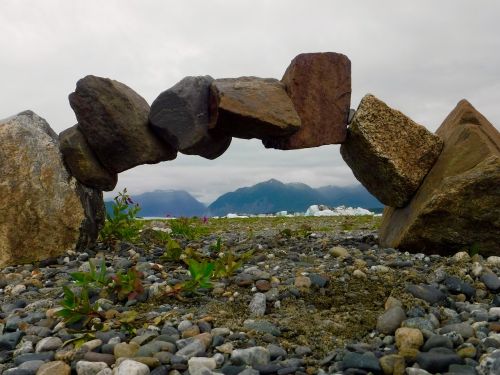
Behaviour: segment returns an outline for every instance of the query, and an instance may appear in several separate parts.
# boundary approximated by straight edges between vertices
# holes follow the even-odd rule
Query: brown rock
[[[215,134],[209,131],[209,108],[210,88],[213,78],[209,76],[198,76],[196,77],[186,77],[169,89],[160,94],[152,104],[149,116],[151,127],[155,133],[175,149],[185,154],[202,156],[208,159],[215,159],[224,153],[230,145],[232,138],[221,134]]]
[[[384,375],[404,375],[406,367],[405,360],[403,356],[395,354],[389,354],[381,357],[379,361],[383,371]]]
[[[218,132],[245,139],[256,138],[263,139],[271,137],[290,135],[300,128],[300,120],[282,83],[275,79],[268,79],[253,77],[241,77],[213,80],[211,87],[210,112],[211,128]]]
[[[324,145],[341,143],[345,141],[347,130],[347,122],[350,108],[351,86],[351,63],[347,56],[331,52],[325,53],[309,53],[301,54],[294,58],[284,74],[282,80],[298,114],[302,123],[301,128],[295,133],[289,137],[268,139],[263,141],[265,146],[274,148],[287,150],[314,147]]]
[[[353,171],[356,178],[378,199],[386,205],[393,207],[401,207],[405,205],[416,191],[424,177],[432,167],[441,151],[443,144],[439,137],[431,133],[424,127],[417,124],[400,112],[389,107],[383,102],[369,94],[363,98],[350,125],[346,142],[341,147],[341,153],[343,158]]]
[[[61,132],[59,136],[60,148],[62,154],[65,162],[72,175],[81,183],[89,187],[105,191],[112,191],[116,185],[118,177],[116,173],[112,173],[105,169],[99,161],[87,142],[77,125],[72,127]]]
[[[475,247],[483,256],[500,255],[500,178],[500,133],[469,103],[462,99],[436,132],[444,141],[445,145],[439,158],[408,205],[400,209],[386,208],[379,233],[380,242],[384,246],[396,247],[410,251],[452,255],[461,250]]]
[[[71,369],[69,365],[62,361],[52,361],[43,364],[39,367],[36,373],[38,375],[70,375],[71,371]]]
[[[423,334],[419,329],[413,328],[402,327],[397,329],[395,333],[395,337],[396,345],[400,350],[406,348],[419,349],[423,345],[424,341]]]
[[[145,100],[129,87],[117,81],[89,75],[77,82],[76,89],[69,97],[70,104],[74,111],[78,120],[78,126],[92,149],[103,166],[111,172],[118,173],[141,164],[153,164],[162,161],[176,159],[176,150],[156,137],[150,128],[148,122],[149,106]]]
[[[26,111],[0,122],[0,173],[1,179],[0,188],[0,267],[11,264],[28,263],[61,255],[70,249],[80,249],[93,244],[104,221],[104,206],[101,192],[84,187],[73,178],[65,168],[56,135],[45,120],[30,111]]]

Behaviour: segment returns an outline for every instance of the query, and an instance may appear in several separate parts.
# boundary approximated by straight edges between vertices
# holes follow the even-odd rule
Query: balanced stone
[[[213,78],[209,76],[198,76],[196,77],[186,77],[169,89],[160,94],[152,104],[149,117],[151,127],[155,133],[174,148],[184,154],[197,155],[210,159],[215,159],[224,153],[230,145],[232,138],[221,134],[216,134],[209,131],[209,108],[210,88]]]
[[[444,148],[436,163],[424,180],[417,193],[406,207],[400,209],[386,208],[379,232],[379,239],[383,247],[398,247],[407,251],[434,253],[445,255],[451,255],[464,248],[479,249],[482,256],[499,255],[500,211],[500,139],[500,134],[467,100],[461,100],[436,132],[445,142]]]
[[[350,108],[351,86],[351,63],[347,56],[337,53],[327,52],[325,53],[306,53],[298,55],[294,58],[283,76],[282,81],[288,93],[301,120],[302,125],[298,131],[290,136],[286,137],[268,139],[263,142],[266,147],[288,150],[315,147],[324,145],[341,143],[345,141],[347,130],[347,124]]]
[[[292,102],[286,93],[284,85],[279,80],[253,77],[216,79],[211,84],[210,117],[211,127],[217,132],[240,138],[248,139],[252,138],[265,139],[273,137],[290,135],[299,129],[301,122]]]
[[[84,248],[94,243],[104,220],[104,206],[101,192],[83,186],[70,175],[66,169],[59,148],[57,136],[46,121],[31,111],[26,111],[8,119],[0,121],[0,173],[2,180],[0,187],[0,267],[10,264],[30,263],[64,254],[67,250]]]
[[[77,125],[65,130],[59,134],[60,149],[65,162],[73,176],[81,183],[89,187],[105,191],[112,191],[117,183],[117,174],[109,172],[99,161],[80,130]]]
[[[441,151],[443,144],[439,137],[431,133],[423,126],[416,123],[400,112],[391,108],[374,96],[368,93],[361,101],[348,131],[347,139],[340,149],[342,157],[352,170],[356,178],[377,198],[387,206],[396,207],[403,207],[411,198],[435,162]]]
[[[69,95],[70,104],[76,115],[79,127],[91,148],[104,167],[111,172],[118,173],[142,164],[153,164],[162,161],[175,159],[177,151],[157,137],[149,127],[148,117],[150,108],[147,102],[133,90],[124,84],[114,80],[89,75],[78,81],[74,92]]]

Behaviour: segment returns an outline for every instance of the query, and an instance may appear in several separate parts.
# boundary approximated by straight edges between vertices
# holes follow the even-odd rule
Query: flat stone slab
[[[60,149],[65,162],[71,173],[78,181],[87,186],[105,191],[112,191],[117,183],[117,174],[109,172],[99,161],[87,142],[77,125],[65,130],[59,134]]]
[[[290,135],[299,129],[301,122],[292,102],[285,91],[285,87],[279,80],[253,77],[216,79],[212,82],[210,104],[210,127],[216,131],[235,137],[247,139],[255,138],[262,139],[273,137]]]
[[[385,209],[379,235],[381,246],[396,247],[410,251],[450,255],[464,249],[477,250],[482,256],[500,255],[500,135],[493,125],[466,100],[461,100],[436,132],[444,141],[444,149],[408,206],[399,209],[389,208]]]
[[[265,147],[287,150],[307,148],[331,144],[338,144],[344,142],[347,134],[347,123],[350,109],[351,87],[351,63],[347,56],[332,52],[324,53],[306,53],[296,56],[292,61],[281,80],[285,86],[286,90],[292,101],[302,123],[301,128],[291,136],[264,140]]]
[[[348,131],[347,139],[340,149],[342,157],[352,170],[356,178],[378,199],[387,206],[396,207],[402,207],[407,204],[420,185],[423,179],[432,167],[440,154],[443,144],[439,137],[431,133],[423,126],[416,123],[400,112],[391,108],[373,95],[368,94],[361,101]]]
[[[114,173],[118,173],[142,164],[153,164],[163,161],[175,159],[177,151],[160,139],[150,130],[148,118],[150,108],[147,102],[133,90],[124,84],[114,80],[89,75],[78,81],[74,92],[69,95],[69,102],[76,115],[79,128],[99,160],[106,169]]]
[[[224,153],[230,145],[232,138],[226,135],[209,132],[209,108],[210,88],[213,78],[209,76],[198,76],[196,77],[186,77],[172,87],[160,94],[151,107],[149,118],[151,127],[155,133],[174,148],[185,154],[202,156],[208,159],[215,159]]]

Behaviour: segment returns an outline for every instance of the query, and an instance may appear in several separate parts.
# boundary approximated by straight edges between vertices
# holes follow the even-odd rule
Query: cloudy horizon
[[[77,80],[89,74],[112,78],[127,84],[151,103],[160,93],[188,75],[209,75],[218,78],[252,75],[263,77],[281,78],[290,61],[299,53],[331,51],[346,54],[352,62],[352,90],[351,107],[356,108],[364,94],[371,93],[434,132],[460,99],[467,98],[497,129],[500,124],[500,24],[497,19],[500,12],[500,2],[489,0],[475,2],[454,0],[409,2],[364,0],[354,2],[319,0],[310,2],[290,0],[226,0],[169,2],[159,0],[127,1],[1,0],[0,5],[0,44],[3,54],[0,64],[0,118],[8,117],[29,108],[47,120],[57,133],[75,124],[76,120],[66,97],[74,90]],[[302,182],[314,187],[329,185],[346,186],[357,182],[340,155],[338,145],[291,151],[266,150],[258,140],[234,140],[228,151],[215,161],[180,154],[176,160],[155,165],[140,166],[120,174],[116,192],[126,187],[133,194],[159,189],[185,189],[206,204],[225,192],[274,178],[284,182]]]

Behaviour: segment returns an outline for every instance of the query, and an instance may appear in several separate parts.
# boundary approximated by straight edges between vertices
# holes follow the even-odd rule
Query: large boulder
[[[387,206],[396,207],[403,207],[411,198],[416,191],[425,176],[433,166],[443,147],[443,143],[438,136],[431,133],[423,126],[416,123],[400,112],[391,108],[374,96],[369,94],[362,99],[350,125],[346,142],[342,145],[340,150],[343,158],[352,170],[355,176],[376,198]]]
[[[286,89],[302,122],[301,127],[297,132],[287,137],[267,139],[263,142],[266,147],[288,150],[315,147],[323,145],[336,144],[344,142],[346,137],[348,116],[350,108],[351,86],[351,63],[347,56],[337,53],[327,52],[325,53],[304,53],[295,57],[287,69],[282,79]]]
[[[150,128],[148,123],[149,107],[148,103],[132,89],[120,82],[113,80],[89,75],[78,81],[74,92],[69,95],[70,104],[76,115],[79,128],[99,160],[106,169],[114,173],[118,173],[142,164],[153,164],[162,161],[175,159],[177,151],[157,137]]]
[[[169,89],[160,94],[152,104],[149,116],[150,124],[154,132],[173,147],[184,154],[197,155],[210,159],[215,159],[224,153],[230,145],[232,138],[221,134],[215,134],[209,131],[209,106],[210,88],[213,78],[209,76],[198,76],[196,77],[186,77]]]
[[[469,103],[462,99],[436,132],[444,141],[444,148],[437,161],[408,205],[403,208],[386,208],[379,233],[380,242],[384,246],[396,247],[410,251],[449,255],[461,250],[475,250],[484,256],[500,254],[500,133]]]
[[[297,131],[300,127],[300,119],[291,101],[286,92],[283,84],[278,80],[253,77],[216,79],[211,84],[210,113],[210,127],[216,131],[235,137],[247,139],[253,138],[264,139],[272,137],[289,135]]]
[[[66,170],[59,148],[57,137],[46,121],[29,110],[7,119],[0,121],[0,160],[0,223],[0,266],[37,261],[64,254],[66,250],[83,248],[93,244],[104,221],[104,207],[101,191],[87,188],[76,181]]]
[[[112,191],[116,186],[118,177],[116,173],[109,172],[99,161],[90,147],[77,125],[65,130],[59,134],[60,149],[65,162],[71,173],[77,180],[88,187],[94,188],[105,191]]]

